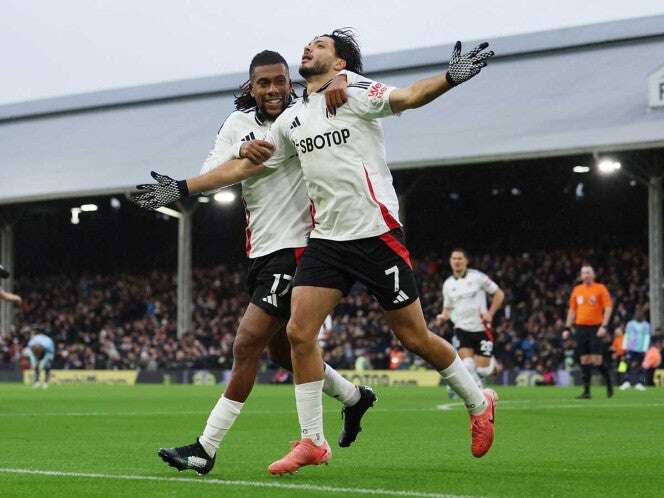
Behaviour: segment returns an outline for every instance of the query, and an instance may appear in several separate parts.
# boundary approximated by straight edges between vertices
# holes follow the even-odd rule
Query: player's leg
[[[292,293],[291,316],[287,326],[288,339],[291,345],[291,355],[294,377],[296,405],[301,431],[301,438],[284,457],[272,463],[268,468],[270,473],[275,474],[291,473],[306,465],[326,463],[332,454],[323,432],[323,419],[322,396],[324,381],[324,365],[317,340],[318,334],[325,319],[337,304],[344,294],[340,289],[331,287],[295,286]],[[306,251],[299,272],[305,267],[307,255]]]
[[[277,315],[268,313],[252,302],[248,306],[239,324],[233,347],[233,364],[228,385],[209,415],[203,433],[194,444],[173,448],[161,448],[157,453],[165,462],[179,470],[191,469],[202,475],[207,473],[213,468],[217,451],[222,441],[239,415],[253,387],[259,366],[260,356],[274,334],[285,326],[285,320]]]
[[[485,385],[486,381],[495,371],[496,364],[495,359],[492,354],[492,347],[491,350],[485,352],[480,350],[480,354],[476,354],[474,357],[476,368],[477,373],[482,382],[481,386]]]
[[[591,395],[590,386],[592,374],[593,363],[591,352],[589,333],[585,327],[578,326],[575,328],[576,354],[579,359],[583,388],[583,393],[576,398],[579,399],[590,399]]]
[[[339,445],[343,447],[350,446],[361,430],[359,423],[362,414],[372,405],[376,398],[372,390],[365,386],[357,387],[341,375],[328,364],[324,364],[324,376],[323,393],[328,396],[341,402],[344,406],[341,414],[345,424],[339,439]],[[285,328],[273,335],[268,345],[268,352],[271,360],[283,368],[292,372],[291,350]]]
[[[635,388],[640,391],[645,391],[646,379],[646,374],[645,370],[642,365],[645,355],[644,353],[635,353],[635,363],[636,379]]]
[[[48,384],[50,379],[50,375],[53,358],[53,354],[49,353],[45,353],[43,359],[39,363],[40,366],[44,373],[44,379],[42,385],[43,388],[46,389],[48,388]]]
[[[402,308],[385,310],[385,316],[390,327],[406,348],[418,355],[434,366],[440,373],[443,378],[464,401],[471,416],[472,442],[472,452],[474,456],[481,457],[490,449],[494,436],[494,411],[497,400],[496,394],[490,390],[482,391],[472,377],[454,349],[449,343],[429,330],[426,324],[419,299]]]
[[[472,339],[469,332],[463,332],[459,331],[457,335],[459,342],[459,347],[457,352],[464,365],[468,370],[471,376],[480,387],[482,387],[482,382],[477,370],[477,364],[475,358],[475,350],[471,343]]]
[[[593,367],[597,369],[604,379],[607,391],[607,395],[609,398],[613,396],[613,388],[611,376],[607,364],[604,360],[606,345],[601,338],[597,337],[597,333],[598,327],[593,327],[591,330],[590,344],[591,354],[591,362]]]
[[[364,283],[385,311],[385,316],[390,327],[405,347],[430,363],[439,371],[446,382],[464,401],[470,413],[472,433],[472,454],[477,457],[483,456],[490,449],[494,435],[494,408],[498,398],[495,392],[488,390],[482,391],[473,379],[452,345],[428,329],[419,299],[417,285],[408,250],[403,242],[403,236],[400,230],[394,230],[378,237],[358,242],[358,249],[363,257],[354,259],[351,262],[359,280]]]

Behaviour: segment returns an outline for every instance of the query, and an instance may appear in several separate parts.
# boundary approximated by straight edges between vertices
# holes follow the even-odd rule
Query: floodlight
[[[612,159],[605,158],[599,161],[597,165],[599,172],[603,174],[611,174],[617,172],[621,167],[621,163]]]
[[[232,191],[228,190],[224,190],[215,194],[214,197],[215,201],[220,204],[230,204],[236,200],[236,194]]]

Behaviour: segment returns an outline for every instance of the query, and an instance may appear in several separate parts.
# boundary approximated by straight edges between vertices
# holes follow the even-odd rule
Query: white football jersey
[[[257,258],[285,248],[306,247],[308,235],[312,227],[311,205],[302,178],[302,171],[297,156],[293,155],[284,161],[283,167],[276,169],[268,169],[263,173],[241,182],[247,222],[246,235],[246,251],[249,258]],[[214,146],[204,163],[201,173],[204,173],[232,159],[239,157],[239,150],[242,142],[257,139],[265,139],[270,123],[262,120],[256,113],[255,109],[245,111],[235,111],[226,119],[219,132]]]
[[[456,328],[469,332],[481,332],[485,330],[481,318],[481,313],[487,312],[487,294],[493,295],[499,288],[486,274],[476,270],[468,269],[463,277],[457,278],[452,275],[446,279],[443,285],[443,308],[447,308],[452,310],[451,318]]]
[[[337,110],[336,116],[328,116],[323,91],[327,85],[288,108],[272,125],[268,138],[276,147],[274,155],[265,163],[266,167],[280,169],[292,155],[299,157],[308,194],[313,204],[314,227],[310,237],[341,241],[353,240],[377,236],[402,226],[398,218],[398,199],[392,183],[392,176],[386,164],[383,130],[378,118],[393,115],[389,103],[389,96],[393,88],[349,72],[348,102]]]

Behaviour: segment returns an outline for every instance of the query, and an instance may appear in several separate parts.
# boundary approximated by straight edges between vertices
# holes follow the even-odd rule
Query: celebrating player
[[[26,347],[23,351],[23,355],[29,358],[31,367],[34,371],[34,388],[43,387],[44,389],[48,388],[48,383],[50,379],[50,374],[52,363],[54,359],[55,347],[52,339],[44,334],[35,334],[29,341]],[[44,371],[44,380],[40,385],[40,371]]]
[[[409,256],[398,219],[398,201],[386,163],[382,127],[378,119],[425,105],[453,87],[477,75],[493,52],[481,52],[489,45],[484,43],[462,56],[460,41],[455,46],[447,72],[398,89],[364,78],[349,80],[348,102],[333,114],[327,110],[323,92],[343,69],[350,75],[362,72],[361,52],[350,30],[336,30],[329,34],[319,36],[305,46],[300,71],[307,84],[303,100],[285,110],[273,124],[267,139],[276,147],[273,156],[260,167],[246,159],[232,161],[202,176],[179,182],[163,176],[158,184],[145,187],[141,200],[152,207],[173,201],[183,196],[239,181],[268,170],[280,170],[294,154],[299,157],[308,194],[314,209],[314,228],[294,278],[290,320],[287,327],[294,373],[296,403],[302,436],[286,456],[270,465],[268,469],[273,475],[293,472],[303,466],[325,463],[331,458],[331,451],[323,433],[322,391],[324,383],[324,368],[316,338],[322,322],[357,280],[364,283],[385,311],[387,322],[404,346],[433,365],[452,388],[463,398],[470,413],[473,455],[480,458],[490,449],[494,438],[494,413],[498,396],[491,390],[481,391],[451,345],[427,329]]]
[[[468,268],[468,257],[465,250],[457,248],[451,252],[450,265],[454,274],[446,279],[443,286],[443,312],[437,316],[439,324],[451,318],[454,323],[454,333],[459,344],[458,354],[475,380],[482,386],[482,379],[492,374],[495,368],[495,360],[493,356],[493,347],[494,343],[492,327],[493,317],[504,301],[504,292],[484,273]],[[487,294],[492,295],[491,305],[487,311]]]
[[[584,392],[577,399],[591,399],[590,385],[593,365],[597,368],[605,379],[608,398],[613,396],[613,388],[610,373],[606,365],[603,361],[602,351],[603,345],[602,339],[607,335],[607,329],[612,311],[613,304],[607,288],[602,284],[595,282],[595,275],[593,267],[589,264],[584,264],[581,269],[581,283],[574,288],[569,300],[569,306],[563,338],[568,339],[573,322],[575,326],[575,339],[577,346],[577,354],[581,367]]]
[[[291,371],[290,351],[284,328],[290,314],[291,286],[297,263],[303,252],[312,224],[310,205],[297,155],[277,170],[270,170],[241,182],[247,217],[246,250],[250,261],[247,285],[251,300],[239,325],[233,347],[234,360],[230,380],[225,391],[210,414],[204,431],[195,443],[177,448],[159,449],[159,457],[178,470],[191,469],[205,475],[213,468],[217,449],[241,410],[252,389],[258,371],[260,355],[267,346],[274,361]],[[259,164],[269,157],[268,143],[262,141],[273,121],[288,107],[296,103],[286,61],[280,54],[266,50],[256,55],[249,66],[250,79],[242,88],[242,92],[235,102],[237,110],[228,117],[219,131],[215,145],[205,162],[202,170],[203,174],[234,157],[247,159]],[[360,419],[377,398],[372,390],[366,387],[357,388],[329,366],[325,365],[324,392],[343,403],[344,427],[339,439],[340,447],[350,446],[360,431]]]

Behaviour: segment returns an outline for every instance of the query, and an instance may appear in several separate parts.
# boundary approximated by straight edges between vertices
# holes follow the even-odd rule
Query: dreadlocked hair
[[[356,39],[357,35],[354,33],[353,29],[349,27],[335,29],[331,34],[324,34],[319,36],[330,37],[334,42],[336,55],[340,58],[346,61],[346,69],[355,73],[361,74],[363,70],[362,56],[360,48]]]
[[[236,110],[247,110],[257,106],[256,101],[250,92],[251,84],[255,69],[257,66],[277,64],[284,64],[288,73],[288,64],[280,53],[268,50],[264,50],[254,56],[250,64],[249,71],[249,79],[242,84],[239,89],[239,93],[236,93],[234,102]],[[293,91],[291,97],[297,97]]]

